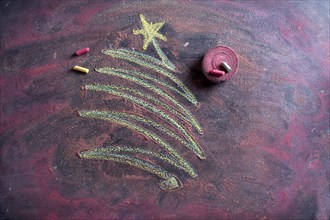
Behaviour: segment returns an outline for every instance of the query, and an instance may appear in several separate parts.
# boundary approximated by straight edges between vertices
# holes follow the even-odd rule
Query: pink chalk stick
[[[211,75],[220,77],[224,75],[225,73],[226,72],[217,69],[213,69],[209,71],[210,76]]]
[[[77,51],[76,50],[76,55],[79,56],[89,52],[90,51],[89,47],[87,47],[82,49],[81,49]]]

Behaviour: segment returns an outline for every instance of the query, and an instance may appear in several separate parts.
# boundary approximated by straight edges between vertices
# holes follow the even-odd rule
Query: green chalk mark
[[[193,100],[183,92],[170,85],[164,81],[159,80],[154,76],[148,74],[133,70],[125,69],[110,67],[104,67],[102,68],[96,68],[95,70],[106,68],[110,70],[128,74],[140,77],[156,83],[161,85],[168,89],[173,91],[187,99],[190,102],[194,104],[194,100]]]
[[[112,85],[93,84],[89,84],[84,87],[86,90],[103,91],[126,99],[134,103],[143,107],[156,115],[175,127],[177,129],[178,129],[185,138],[189,142],[194,145],[194,149],[196,153],[197,156],[202,159],[205,159],[205,155],[202,149],[201,148],[191,135],[179,124],[170,116],[168,114],[154,106],[136,97],[124,92],[116,90],[116,87],[110,86]]]
[[[118,52],[118,50],[103,50],[102,53],[113,57],[126,60],[151,69],[165,76],[174,82],[186,95],[186,97],[189,97],[189,101],[193,101],[192,102],[196,107],[198,104],[196,98],[189,89],[185,86],[183,82],[176,77],[171,73],[164,69],[154,64],[150,63],[148,63],[135,57],[128,55],[124,53]]]
[[[205,159],[205,157],[201,157],[205,154],[203,153],[202,155],[200,149],[196,147],[197,146],[193,144],[186,141],[174,132],[166,127],[152,120],[133,114],[115,111],[99,111],[95,110],[93,111],[99,115],[103,115],[107,118],[107,115],[111,115],[115,117],[119,117],[126,120],[130,119],[135,121],[140,122],[148,126],[155,128],[160,131],[173,138],[180,142],[183,145],[190,150],[201,159]]]
[[[114,146],[108,146],[94,149],[85,151],[82,152],[92,152],[95,154],[100,154],[104,155],[109,154],[126,152],[131,153],[139,153],[152,156],[153,157],[157,158],[166,162],[179,169],[182,169],[180,164],[171,156],[167,154],[162,153],[158,153],[138,147],[121,146],[117,145],[112,145]]]
[[[158,55],[161,59],[164,64],[168,67],[168,69],[174,70],[175,68],[174,64],[171,62],[163,52],[155,38],[153,38],[152,41],[154,47]]]
[[[159,182],[159,186],[164,190],[168,191],[177,190],[181,188],[182,188],[182,184],[178,177],[173,174],[170,173],[161,167],[159,166],[138,158],[127,155],[119,154],[110,154],[97,151],[100,149],[94,149],[96,150],[91,150],[83,152],[78,153],[81,158],[86,159],[97,159],[113,161],[124,164],[127,164],[134,167],[139,168],[146,171],[151,173],[163,179],[163,180]]]
[[[131,122],[116,116],[102,112],[98,111],[93,111],[83,110],[78,112],[81,117],[95,118],[105,120],[117,124],[124,126],[134,131],[142,134],[148,137],[156,143],[157,143],[166,150],[169,154],[173,156],[177,162],[181,165],[181,169],[188,173],[191,177],[195,178],[197,177],[197,173],[190,163],[183,158],[174,148],[165,141],[159,137],[159,136],[152,132]]]
[[[118,48],[118,52],[122,52],[135,57],[139,59],[144,60],[146,62],[150,62],[159,66],[165,67],[166,68],[172,71],[175,71],[176,69],[176,67],[172,63],[169,65],[164,65],[164,63],[160,60],[152,56],[142,53],[139,52],[134,50],[129,50],[124,48],[120,48],[119,50]]]
[[[152,96],[145,93],[143,93],[137,90],[126,87],[116,86],[112,85],[113,88],[117,90],[124,91],[128,92],[135,95],[140,96],[153,103],[157,105],[159,105],[169,111],[183,120],[188,123],[192,125],[193,124],[189,121],[192,120],[192,119],[178,111],[169,105]]]
[[[136,77],[130,74],[132,74],[137,75],[143,77],[144,74],[137,71],[133,71],[122,69],[108,67],[105,67],[101,68],[97,68],[95,69],[97,72],[111,75],[119,77],[136,83],[144,87],[149,89],[159,95],[163,97],[175,105],[185,116],[182,117],[182,114],[177,114],[178,112],[177,111],[173,111],[173,108],[169,109],[166,105],[167,104],[159,104],[164,107],[172,113],[181,118],[193,126],[197,130],[199,134],[203,134],[203,130],[196,118],[193,116],[191,112],[175,99],[165,92],[152,84],[151,84],[146,81]],[[158,103],[160,103],[159,100]]]

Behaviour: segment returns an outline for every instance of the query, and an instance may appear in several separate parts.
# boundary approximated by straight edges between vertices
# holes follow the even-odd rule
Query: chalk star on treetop
[[[158,38],[164,41],[167,41],[167,38],[163,35],[158,32],[165,23],[165,22],[152,23],[148,23],[145,18],[143,14],[140,14],[140,18],[142,25],[142,29],[137,30],[133,30],[133,34],[138,35],[138,34],[142,34],[144,37],[144,42],[143,49],[146,50],[151,42],[155,40],[155,38]]]

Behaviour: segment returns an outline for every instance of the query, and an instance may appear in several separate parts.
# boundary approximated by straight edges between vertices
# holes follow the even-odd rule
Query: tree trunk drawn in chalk
[[[180,79],[173,74],[176,69],[173,63],[169,60],[160,47],[156,39],[167,41],[166,37],[159,33],[159,31],[165,22],[149,23],[141,13],[140,17],[142,29],[132,31],[136,35],[142,34],[144,39],[143,49],[146,50],[151,43],[160,59],[133,50],[123,49],[111,49],[102,51],[103,54],[119,59],[128,61],[157,72],[165,77],[175,84],[174,87],[168,83],[160,80],[156,78],[151,74],[128,69],[123,69],[115,67],[104,67],[95,69],[97,72],[124,79],[139,85],[162,97],[172,105],[165,104],[151,95],[149,95],[135,89],[115,85],[97,84],[88,84],[84,86],[84,90],[104,92],[120,97],[133,103],[154,114],[161,120],[165,121],[168,127],[155,121],[136,114],[115,111],[93,110],[83,110],[79,111],[79,116],[84,117],[105,120],[128,128],[136,132],[146,136],[163,148],[168,153],[159,153],[144,149],[137,146],[122,146],[116,145],[97,148],[79,152],[78,154],[81,158],[86,159],[108,160],[126,164],[142,169],[156,175],[162,179],[159,183],[160,188],[167,191],[180,189],[182,184],[178,177],[164,169],[163,167],[125,153],[135,153],[153,157],[166,162],[176,168],[184,171],[194,179],[198,176],[197,172],[191,164],[171,145],[153,131],[156,129],[166,136],[171,137],[190,150],[201,159],[205,159],[205,155],[203,150],[199,145],[187,127],[189,126],[196,130],[199,134],[203,134],[203,129],[191,112],[169,93],[159,88],[157,84],[163,86],[176,94],[181,96],[195,106],[199,105],[196,98]],[[176,117],[185,122],[186,126],[181,125],[175,118],[162,109],[165,109]],[[145,128],[141,125],[147,126],[149,129]]]

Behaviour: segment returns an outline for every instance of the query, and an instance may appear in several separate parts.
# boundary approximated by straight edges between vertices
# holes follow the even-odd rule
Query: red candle
[[[234,51],[228,47],[224,46],[217,46],[215,47],[210,49],[205,55],[202,62],[202,68],[203,72],[206,77],[206,78],[215,83],[221,83],[219,82],[224,81],[228,80],[237,72],[238,68],[238,57]]]

